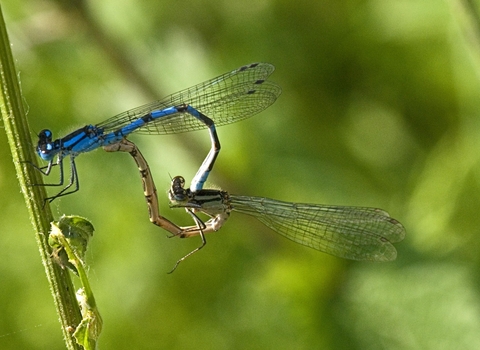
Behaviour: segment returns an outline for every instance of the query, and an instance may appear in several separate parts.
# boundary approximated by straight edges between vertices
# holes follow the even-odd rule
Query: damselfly
[[[39,168],[44,175],[49,175],[54,165],[58,165],[60,169],[60,181],[54,184],[43,184],[47,186],[62,186],[64,182],[63,159],[70,156],[70,181],[60,192],[46,200],[51,201],[61,196],[75,192],[80,188],[74,159],[80,154],[88,152],[100,147],[107,147],[120,141],[133,132],[148,134],[172,134],[208,128],[212,145],[210,151],[191,184],[192,191],[200,190],[209,175],[220,149],[220,144],[215,127],[231,123],[250,117],[271,105],[282,92],[279,86],[266,80],[274,70],[274,66],[267,63],[253,63],[176,93],[154,102],[129,110],[96,125],[87,125],[62,138],[54,140],[52,132],[47,129],[41,131],[38,136],[37,153],[44,160],[49,162],[47,166]]]
[[[134,159],[139,169],[151,222],[171,233],[171,237],[185,238],[199,235],[203,241],[201,245],[177,261],[171,272],[173,272],[182,261],[205,246],[206,242],[205,234],[219,230],[229,217],[232,210],[255,217],[276,232],[295,242],[338,257],[355,260],[366,260],[382,262],[395,260],[397,253],[393,244],[404,239],[406,230],[398,221],[390,217],[388,213],[380,209],[364,207],[334,206],[285,202],[266,198],[230,195],[227,191],[205,189],[194,191],[184,188],[186,182],[182,176],[173,177],[169,191],[170,207],[175,208],[184,208],[194,220],[195,225],[184,227],[179,226],[160,215],[156,188],[147,162],[135,144],[128,140],[123,140],[119,143],[110,145],[106,150],[128,152]],[[205,222],[196,214],[205,213],[210,219]]]
[[[337,206],[285,202],[268,198],[232,195],[225,191],[218,190],[204,189],[195,192],[184,188],[185,182],[184,177],[176,176],[172,180],[169,192],[170,207],[175,208],[184,208],[193,218],[195,225],[181,228],[181,233],[177,235],[182,238],[200,235],[202,239],[202,245],[178,261],[174,268],[187,257],[202,248],[207,243],[203,234],[219,230],[229,217],[231,212],[238,212],[252,216],[279,234],[299,244],[345,259],[383,262],[395,260],[398,253],[392,244],[403,240],[405,236],[405,230],[401,223],[390,217],[388,213],[381,209],[365,207]],[[196,213],[206,214],[210,219],[204,223]]]

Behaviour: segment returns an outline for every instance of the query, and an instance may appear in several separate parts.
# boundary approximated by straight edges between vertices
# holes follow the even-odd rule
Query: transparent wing
[[[267,63],[253,63],[239,68],[233,71],[168,96],[160,100],[129,110],[111,118],[96,126],[104,129],[106,133],[114,131],[151,112],[184,104],[189,105],[198,110],[214,121],[217,126],[228,124],[247,118],[265,109],[272,104],[281,93],[280,87],[271,82],[265,81],[274,70],[274,66]],[[186,132],[205,128],[206,126],[190,115],[185,113],[176,113],[171,115],[159,118],[140,128],[137,132],[147,134],[169,134]]]
[[[244,213],[255,217],[267,226],[285,237],[295,242],[338,257],[355,260],[386,261],[395,260],[397,253],[392,243],[399,242],[405,238],[405,229],[398,221],[390,217],[388,213],[380,209],[359,207],[328,206],[312,204],[289,203],[260,197],[235,196],[230,195],[232,210]]]

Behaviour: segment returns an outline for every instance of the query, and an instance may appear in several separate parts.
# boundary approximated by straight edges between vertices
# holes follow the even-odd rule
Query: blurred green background
[[[176,260],[200,244],[200,239],[166,239],[166,233],[150,223],[137,170],[129,155],[97,151],[77,158],[82,191],[53,202],[54,215],[75,214],[89,218],[97,229],[88,251],[89,277],[105,324],[99,348],[103,349],[480,349],[480,214],[480,94],[477,2],[469,1],[329,0],[302,2],[276,0],[248,1],[136,1],[132,0],[74,1],[4,0],[2,6],[9,31],[34,142],[40,129],[49,128],[59,137],[87,123],[97,123],[116,114],[254,61],[272,62],[277,68],[271,79],[281,85],[284,93],[270,109],[248,120],[218,129],[223,148],[208,184],[239,194],[262,196],[289,201],[381,207],[405,225],[408,237],[397,246],[398,260],[385,264],[350,262],[291,243],[250,218],[234,214],[222,230],[207,237],[207,247],[182,263],[174,274],[166,275]],[[0,223],[0,349],[64,349],[62,335],[4,133],[0,132]],[[206,130],[174,136],[132,136],[150,163],[161,199],[162,213],[176,222],[191,224],[185,213],[168,209],[166,197],[170,176],[183,175],[189,182],[210,147]]]

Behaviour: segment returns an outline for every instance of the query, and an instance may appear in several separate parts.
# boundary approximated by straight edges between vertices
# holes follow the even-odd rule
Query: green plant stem
[[[51,249],[48,243],[48,235],[50,228],[50,222],[54,220],[48,203],[44,208],[43,200],[46,196],[45,188],[41,186],[27,186],[33,183],[38,184],[43,181],[32,165],[21,161],[25,161],[36,164],[36,157],[30,136],[28,125],[23,107],[23,102],[15,68],[12,54],[2,10],[0,6],[0,52],[1,106],[1,111],[5,129],[12,154],[13,161],[22,192],[24,196],[31,221],[35,231],[35,235],[44,267],[60,320],[65,341],[68,349],[81,349],[73,337],[72,330],[81,322],[81,313],[75,295],[74,287],[68,272],[52,262],[51,256]]]

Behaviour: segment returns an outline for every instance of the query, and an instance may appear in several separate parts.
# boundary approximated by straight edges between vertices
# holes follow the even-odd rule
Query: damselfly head
[[[171,203],[171,207],[173,205],[180,204],[177,202],[183,202],[188,200],[188,197],[187,192],[184,187],[185,185],[185,179],[181,176],[176,176],[172,179],[171,184],[171,186],[168,195],[169,195],[169,199]]]
[[[43,129],[38,135],[37,152],[40,157],[45,160],[49,160],[51,159],[51,155],[50,154],[54,148],[53,142],[52,141],[52,137],[53,135],[51,131],[47,129]]]

